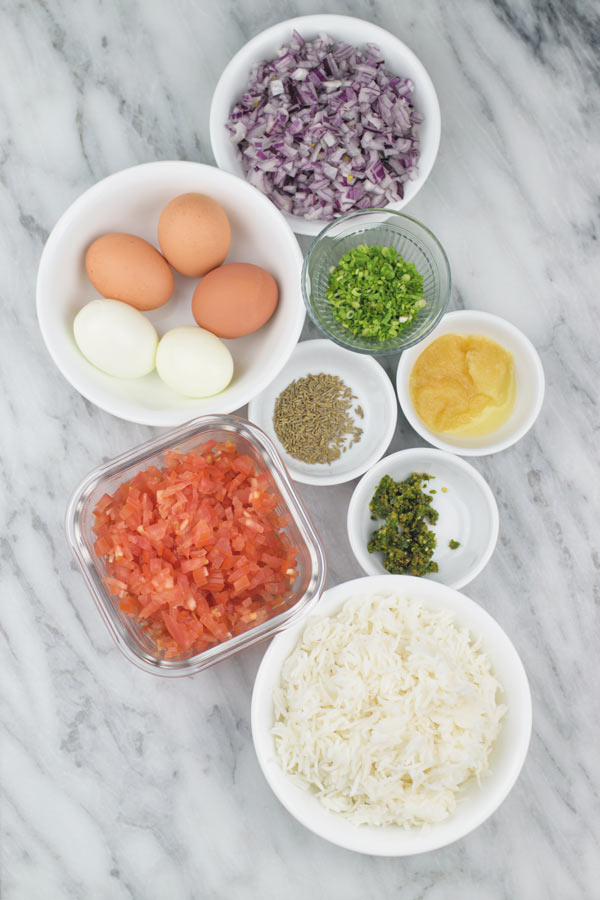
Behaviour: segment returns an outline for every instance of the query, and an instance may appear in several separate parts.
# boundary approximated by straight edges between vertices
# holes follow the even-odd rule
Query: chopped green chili
[[[423,278],[413,263],[404,260],[393,247],[369,246],[363,244],[344,253],[330,272],[326,297],[331,306],[334,317],[354,335],[373,338],[381,343],[395,337],[412,322],[425,303],[423,287]]]
[[[382,478],[370,503],[371,519],[384,519],[385,523],[372,534],[367,546],[369,552],[380,552],[384,554],[383,568],[394,574],[410,574],[419,576],[438,571],[438,565],[432,559],[436,544],[436,536],[426,523],[435,524],[439,514],[431,505],[432,498],[422,490],[422,485],[433,477],[424,473],[413,473],[402,482],[396,482],[388,474]]]
[[[461,543],[453,539],[451,540],[450,540],[448,545],[450,549],[454,550],[461,546]]]

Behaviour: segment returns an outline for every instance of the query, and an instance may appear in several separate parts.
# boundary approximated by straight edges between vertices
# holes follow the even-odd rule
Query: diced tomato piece
[[[106,511],[110,507],[113,502],[113,497],[107,494],[104,494],[97,504],[95,511],[96,516],[98,516]]]
[[[201,568],[203,569],[195,569],[193,572],[193,579],[195,584],[199,587],[206,586],[208,579],[208,571],[206,567]]]
[[[202,557],[193,558],[189,559],[183,559],[180,564],[181,571],[184,573],[192,572],[198,569],[202,569],[208,561],[203,555]]]
[[[158,542],[164,540],[167,533],[168,524],[164,519],[154,524],[146,526],[147,527],[142,526],[144,535],[152,542]]]
[[[189,638],[188,631],[175,620],[172,616],[167,613],[163,612],[162,615],[163,620],[168,631],[179,646],[184,650],[189,646]]]
[[[237,472],[243,473],[247,476],[255,473],[255,465],[253,460],[248,455],[240,455],[235,459],[233,460],[232,465],[233,470]]]
[[[241,577],[243,578],[238,579],[232,583],[233,591],[231,596],[236,596],[240,594],[250,585],[250,579],[246,576]]]
[[[142,608],[139,612],[139,618],[142,619],[150,618],[165,605],[164,598],[153,595],[153,599]]]
[[[106,555],[110,552],[111,548],[111,544],[106,537],[103,536],[98,538],[94,544],[94,550],[98,557],[102,557]]]

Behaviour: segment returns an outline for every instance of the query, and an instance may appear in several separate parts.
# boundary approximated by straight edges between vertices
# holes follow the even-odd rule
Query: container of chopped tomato
[[[91,472],[75,490],[66,512],[66,533],[75,558],[101,614],[118,647],[130,661],[147,672],[167,676],[191,675],[279,632],[313,609],[323,590],[327,570],[323,546],[272,441],[258,426],[232,415],[202,417],[131,450]]]

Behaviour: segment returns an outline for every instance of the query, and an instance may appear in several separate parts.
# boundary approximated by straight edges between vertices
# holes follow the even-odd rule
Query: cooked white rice
[[[277,755],[284,769],[305,787],[314,790],[324,806],[351,819],[355,824],[416,826],[442,821],[455,810],[457,794],[470,779],[480,779],[488,769],[490,753],[506,708],[496,700],[502,689],[493,675],[489,659],[467,630],[453,623],[453,614],[428,608],[416,600],[396,595],[377,594],[350,598],[336,616],[310,619],[296,648],[283,665],[280,684],[274,694],[275,723],[273,733]]]

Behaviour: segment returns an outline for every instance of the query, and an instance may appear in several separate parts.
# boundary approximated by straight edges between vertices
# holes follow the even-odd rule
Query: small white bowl
[[[361,475],[382,457],[393,436],[397,420],[397,402],[393,386],[381,365],[369,356],[349,351],[325,339],[320,339],[298,343],[283,369],[265,390],[249,403],[248,418],[264,430],[275,443],[292,478],[299,482],[316,485],[332,485],[344,483]],[[354,415],[355,423],[364,430],[361,439],[331,464],[310,464],[299,461],[286,452],[274,431],[273,420],[276,399],[291,382],[308,375],[321,373],[338,375],[357,397],[354,408],[360,404],[365,418]]]
[[[137,165],[105,178],[83,193],[64,213],[51,232],[41,257],[37,282],[37,314],[44,341],[56,365],[72,386],[91,402],[115,416],[145,425],[176,426],[200,415],[233,412],[266,387],[288,359],[300,335],[305,316],[300,284],[302,254],[295,236],[276,207],[248,183],[214,167],[193,162],[169,161]],[[141,379],[116,379],[98,370],[83,357],[73,338],[73,320],[81,307],[99,296],[87,277],[83,261],[87,246],[97,237],[108,232],[131,232],[157,245],[157,221],[164,206],[177,195],[187,192],[207,193],[223,205],[231,222],[232,242],[226,262],[251,262],[272,272],[279,285],[279,303],[273,318],[254,334],[234,341],[226,341],[234,360],[234,377],[228,388],[215,396],[200,399],[184,397],[174,392],[153,372]],[[160,335],[179,325],[195,324],[190,305],[197,280],[175,274],[175,291],[166,305],[147,314]]]
[[[347,16],[323,14],[303,16],[278,23],[257,35],[241,48],[225,68],[214,91],[210,113],[210,136],[213,153],[218,167],[245,178],[237,148],[230,140],[226,125],[231,109],[246,90],[250,68],[254,62],[275,58],[279,48],[290,40],[294,29],[307,39],[312,41],[321,31],[359,48],[368,43],[375,43],[382,52],[387,70],[400,76],[411,78],[415,86],[413,98],[415,108],[423,114],[424,120],[418,129],[421,146],[418,177],[406,183],[404,200],[390,204],[387,208],[400,210],[414,198],[429,176],[439,149],[441,125],[439,102],[431,79],[423,65],[413,52],[393,34],[367,21]],[[323,220],[308,221],[303,218],[285,214],[286,219],[296,233],[316,236],[327,222]]]
[[[348,537],[356,559],[368,575],[385,575],[382,553],[369,553],[367,546],[370,536],[382,522],[371,520],[369,504],[382,477],[389,474],[396,481],[404,480],[414,472],[425,473],[435,476],[423,490],[436,490],[432,504],[439,513],[438,523],[430,526],[437,536],[437,547],[433,558],[440,570],[424,577],[456,589],[465,586],[481,572],[489,560],[496,546],[499,528],[499,515],[495,499],[487,483],[473,466],[454,455],[436,449],[416,448],[400,451],[383,459],[365,474],[355,489],[348,508],[347,521]],[[453,550],[448,546],[451,540],[459,540],[460,546]]]
[[[255,681],[252,699],[251,720],[253,741],[260,766],[271,789],[291,815],[312,832],[337,845],[353,851],[376,856],[407,856],[440,848],[462,838],[480,825],[499,807],[517,780],[527,754],[532,726],[531,695],[525,670],[511,641],[495,620],[480,606],[461,593],[429,580],[404,576],[387,575],[356,579],[326,591],[319,602],[315,615],[334,615],[350,596],[384,591],[395,592],[415,598],[432,608],[452,610],[457,624],[468,628],[474,636],[481,638],[483,650],[488,654],[495,674],[503,689],[502,701],[508,708],[490,758],[490,769],[479,786],[475,782],[462,792],[456,810],[447,820],[423,829],[405,830],[396,826],[357,826],[325,808],[314,794],[301,788],[283,770],[277,758],[272,735],[274,721],[272,696],[279,682],[282,665],[295,647],[306,625],[304,620],[275,638],[264,656]]]
[[[538,354],[530,340],[515,326],[501,317],[480,311],[462,310],[446,314],[436,328],[419,344],[403,352],[398,365],[396,380],[398,399],[405,417],[416,432],[433,446],[464,456],[476,456],[489,455],[510,447],[528,432],[538,417],[544,398],[545,383],[542,365]],[[410,397],[409,384],[410,373],[418,357],[426,347],[439,337],[447,333],[468,334],[479,334],[494,340],[513,355],[516,379],[516,395],[514,407],[509,418],[500,428],[489,435],[477,438],[463,438],[453,435],[441,435],[429,430],[417,414]]]

